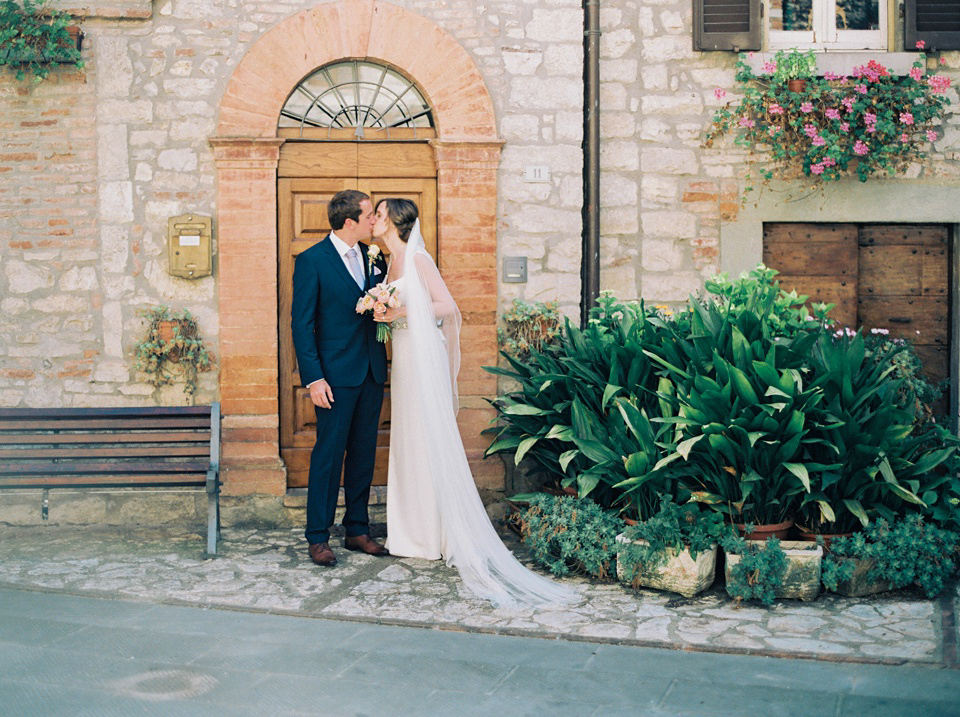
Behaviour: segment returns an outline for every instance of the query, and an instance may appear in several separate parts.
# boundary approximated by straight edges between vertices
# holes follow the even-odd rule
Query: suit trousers
[[[308,484],[306,538],[309,544],[328,542],[337,504],[342,468],[345,503],[345,513],[342,521],[347,537],[369,534],[368,504],[376,456],[377,435],[384,392],[384,384],[376,382],[370,370],[360,386],[352,387],[332,386],[334,401],[330,409],[315,407],[317,418],[317,440],[311,456]]]

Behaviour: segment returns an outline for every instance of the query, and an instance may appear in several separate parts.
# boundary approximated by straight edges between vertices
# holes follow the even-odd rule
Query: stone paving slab
[[[439,561],[373,557],[340,549],[337,537],[332,541],[341,563],[333,569],[322,569],[309,562],[300,530],[225,530],[218,559],[203,559],[203,535],[172,530],[123,528],[4,528],[0,529],[0,585],[60,592],[390,624],[425,626],[456,630],[686,649],[893,664],[922,663],[954,666],[956,638],[952,623],[945,641],[943,617],[951,601],[928,601],[909,590],[857,599],[824,594],[814,603],[780,601],[770,608],[747,603],[740,608],[718,587],[692,599],[578,578],[566,578],[584,598],[576,607],[557,609],[498,609],[466,592],[456,572]],[[56,631],[69,627],[53,624],[37,627],[38,640],[55,633],[59,640],[70,640]],[[526,560],[523,549],[509,535],[504,538],[522,560]]]

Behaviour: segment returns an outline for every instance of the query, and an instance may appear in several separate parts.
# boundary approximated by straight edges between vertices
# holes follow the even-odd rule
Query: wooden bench
[[[128,408],[0,408],[0,489],[19,488],[44,488],[43,517],[47,516],[47,489],[83,487],[130,487],[187,486],[204,487],[208,497],[207,555],[216,555],[219,530],[220,403],[207,406]]]

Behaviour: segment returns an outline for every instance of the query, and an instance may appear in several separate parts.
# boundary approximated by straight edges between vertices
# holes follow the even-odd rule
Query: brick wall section
[[[0,71],[0,292],[0,406],[26,403],[39,406],[80,405],[101,347],[96,309],[104,300],[100,285],[100,255],[97,228],[95,93],[86,73],[55,68],[43,84],[17,83],[8,67]]]

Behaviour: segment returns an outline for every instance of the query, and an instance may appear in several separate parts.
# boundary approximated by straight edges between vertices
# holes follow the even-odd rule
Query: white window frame
[[[769,0],[766,0],[765,14],[767,18],[766,29],[769,48],[774,50],[792,48],[822,50],[854,50],[865,49],[888,50],[888,0],[878,0],[878,20],[879,28],[875,30],[844,30],[836,28],[836,0],[812,0],[813,27],[812,31],[780,31],[770,29],[769,23],[770,13]]]

